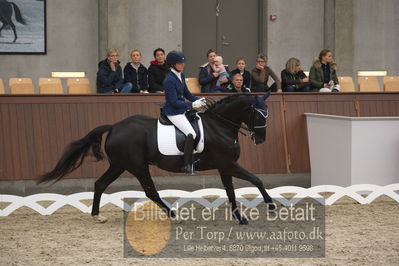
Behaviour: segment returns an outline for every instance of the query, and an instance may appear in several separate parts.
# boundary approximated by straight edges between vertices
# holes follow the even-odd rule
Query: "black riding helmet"
[[[166,61],[168,65],[172,66],[176,64],[177,63],[184,63],[185,61],[185,55],[184,57],[183,53],[175,51],[170,51],[172,52],[169,52],[166,58]]]

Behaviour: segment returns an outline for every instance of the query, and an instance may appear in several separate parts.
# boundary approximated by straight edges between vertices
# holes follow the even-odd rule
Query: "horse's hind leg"
[[[158,191],[157,191],[150,174],[149,172],[148,165],[139,169],[128,169],[128,171],[132,173],[137,178],[141,185],[147,197],[157,204],[159,207],[166,211],[168,216],[170,217],[174,217],[176,216],[175,212],[170,210],[170,209],[163,201],[160,197]]]
[[[101,222],[106,222],[108,219],[102,216],[99,216],[99,208],[101,196],[105,189],[123,173],[124,169],[111,165],[110,165],[108,169],[95,183],[95,189],[93,202],[91,215],[98,221]]]
[[[11,20],[9,24],[10,25],[14,33],[14,38],[13,42],[16,42],[17,38],[17,34],[15,25]]]
[[[240,224],[248,224],[248,222],[246,218],[241,216],[241,215],[237,207],[236,200],[236,198],[232,181],[232,176],[220,172],[220,175],[227,195],[232,207],[232,214],[234,218],[238,220]]]
[[[2,37],[2,33],[1,35],[2,30],[6,27],[6,25],[3,21],[3,24],[1,28],[0,29],[0,37]],[[1,20],[0,22],[2,22]]]

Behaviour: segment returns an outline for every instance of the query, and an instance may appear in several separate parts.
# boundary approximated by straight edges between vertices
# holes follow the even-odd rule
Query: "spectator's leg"
[[[120,88],[120,93],[130,93],[133,87],[132,83],[128,82],[124,84],[123,85],[121,89]]]
[[[311,92],[312,90],[308,83],[302,83],[300,86],[298,91],[301,92]]]
[[[312,90],[310,86],[305,86],[307,87],[304,87],[303,91],[306,92],[311,92]]]
[[[272,92],[276,92],[277,90],[277,88],[276,83],[274,83],[269,87],[268,91],[269,90]]]
[[[290,86],[285,87],[283,91],[286,92],[295,92],[295,88],[293,86],[289,85]]]

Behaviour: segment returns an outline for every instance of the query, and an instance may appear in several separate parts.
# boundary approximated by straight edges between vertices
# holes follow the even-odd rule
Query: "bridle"
[[[251,106],[251,110],[248,121],[247,127],[237,123],[225,118],[218,114],[211,111],[208,111],[209,113],[220,121],[225,123],[227,125],[234,128],[235,129],[239,129],[239,131],[242,135],[247,136],[245,133],[240,130],[241,129],[242,129],[250,133],[251,137],[254,134],[256,129],[265,128],[267,127],[267,119],[269,115],[268,110],[269,109],[264,110],[257,108],[255,108],[252,104]],[[264,119],[265,117],[265,124],[263,125],[255,125],[255,118],[257,113],[259,113]]]
[[[251,106],[251,113],[250,115],[248,128],[252,131],[259,128],[266,128],[267,126],[267,119],[269,114],[268,111],[267,107],[266,106],[266,110],[264,110]],[[265,124],[256,126],[255,125],[254,126],[256,113],[259,113],[265,120]]]

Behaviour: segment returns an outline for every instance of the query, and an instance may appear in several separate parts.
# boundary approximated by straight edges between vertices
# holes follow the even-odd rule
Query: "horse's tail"
[[[56,182],[66,175],[70,173],[82,165],[85,157],[91,148],[93,154],[98,161],[103,159],[104,155],[101,151],[101,147],[102,135],[112,129],[112,125],[104,125],[98,127],[94,129],[81,139],[71,143],[64,152],[57,164],[53,170],[40,176],[37,182],[38,184],[54,180]]]
[[[19,8],[15,3],[11,2],[9,3],[12,4],[14,8],[16,20],[21,23],[21,24],[26,25],[26,22],[22,16],[21,12]]]

